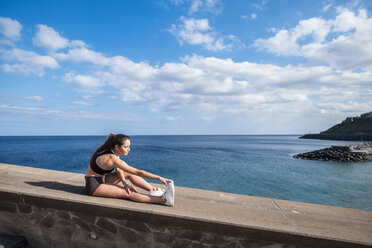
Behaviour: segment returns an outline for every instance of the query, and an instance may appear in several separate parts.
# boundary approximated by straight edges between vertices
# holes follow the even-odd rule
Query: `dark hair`
[[[92,158],[96,156],[99,153],[105,150],[110,149],[114,149],[116,145],[121,146],[124,144],[125,140],[130,140],[130,137],[123,134],[114,134],[110,133],[103,145],[102,145],[95,151],[90,160],[91,163]]]

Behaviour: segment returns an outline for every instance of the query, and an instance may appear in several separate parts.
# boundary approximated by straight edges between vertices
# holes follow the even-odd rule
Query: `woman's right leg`
[[[92,195],[97,196],[115,198],[123,198],[132,200],[136,202],[149,203],[157,203],[164,204],[166,200],[159,196],[152,196],[139,193],[133,192],[128,193],[123,187],[117,185],[109,184],[100,184],[100,185],[95,191]]]

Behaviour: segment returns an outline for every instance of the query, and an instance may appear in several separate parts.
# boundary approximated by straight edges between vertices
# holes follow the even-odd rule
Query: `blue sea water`
[[[128,156],[121,158],[130,165],[174,180],[176,185],[180,186],[256,196],[337,206],[360,209],[372,210],[372,162],[354,163],[347,163],[301,160],[291,157],[295,154],[315,150],[338,144],[347,144],[356,142],[313,140],[298,139],[297,135],[207,135],[188,136],[131,136],[131,151]],[[56,170],[84,173],[91,155],[105,140],[106,136],[1,136],[0,141],[0,162]]]

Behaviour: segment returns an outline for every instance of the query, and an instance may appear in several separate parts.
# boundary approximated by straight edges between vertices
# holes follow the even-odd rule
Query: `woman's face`
[[[118,151],[120,155],[124,155],[124,156],[128,155],[128,154],[130,150],[130,139],[129,141],[128,139],[124,141],[122,146],[118,146],[118,145],[116,146],[117,150]]]

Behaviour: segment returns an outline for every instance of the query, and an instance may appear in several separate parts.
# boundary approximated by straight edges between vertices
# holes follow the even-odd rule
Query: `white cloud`
[[[176,25],[174,23],[169,31],[177,37],[181,45],[184,43],[187,43],[193,45],[202,45],[205,49],[215,51],[227,50],[232,48],[235,46],[241,46],[240,42],[235,36],[231,35],[222,35],[216,32],[210,27],[208,19],[199,19],[180,17],[181,23],[182,24]]]
[[[121,90],[123,101],[128,102],[145,104],[151,109],[177,110],[186,106],[194,106],[200,111],[214,111],[221,110],[227,113],[234,114],[250,111],[271,111],[281,109],[281,112],[285,109],[299,110],[305,105],[315,108],[316,104],[329,102],[329,95],[334,95],[330,102],[336,102],[355,99],[359,97],[363,103],[372,96],[372,90],[368,92],[364,90],[364,97],[360,98],[361,90],[371,83],[371,73],[367,72],[361,73],[334,70],[326,66],[287,66],[281,67],[268,64],[260,64],[244,62],[237,63],[229,59],[221,59],[210,57],[193,56],[184,58],[184,63],[167,63],[158,68],[145,64],[148,71],[145,78],[141,75],[141,71],[115,71],[109,69],[105,72],[96,73],[95,77],[76,75],[70,75],[66,81],[75,83],[84,88],[91,87],[101,87],[101,82]],[[317,102],[310,100],[315,94],[318,98]],[[141,64],[128,61],[134,65],[141,67]],[[330,94],[329,88],[338,94]],[[322,90],[325,86],[328,90]],[[111,58],[108,58],[112,64]]]
[[[258,3],[253,3],[252,6],[260,10],[262,10],[264,7],[269,1],[270,0],[262,0],[261,3],[256,4]]]
[[[372,109],[372,101],[369,101],[361,103],[354,101],[350,100],[352,101],[342,102],[323,102],[316,104],[318,111],[322,114],[336,114],[340,113],[344,115],[345,115],[346,112],[349,116],[351,112],[353,116],[358,115],[361,113],[370,112]]]
[[[53,28],[46,25],[39,24],[37,27],[38,31],[33,39],[33,45],[45,48],[51,53],[51,55],[61,60],[69,59],[77,61],[87,61],[92,62],[91,60],[99,61],[100,58],[102,58],[101,54],[97,53],[96,54],[87,48],[87,44],[80,40],[70,40],[62,36],[55,30]],[[57,51],[65,48],[69,48],[69,53],[65,54]]]
[[[77,84],[79,86],[83,88],[88,88],[86,89],[100,87],[104,85],[104,84],[99,78],[93,77],[89,75],[78,75],[74,73],[70,72],[71,73],[66,73],[63,78],[65,82],[73,84]]]
[[[171,0],[172,3],[178,5],[182,5],[187,3],[189,6],[189,8],[188,13],[191,14],[201,11],[206,11],[214,13],[219,13],[221,9],[220,7],[221,3],[221,1],[219,0]]]
[[[46,111],[46,109],[42,108],[31,107],[27,106],[20,106],[12,105],[2,104],[4,105],[0,105],[0,110],[3,111],[34,111],[38,111],[38,112],[42,111]]]
[[[213,122],[215,119],[215,117],[209,117],[205,116],[207,117],[202,117],[201,119],[206,122]]]
[[[335,3],[335,0],[328,0],[325,4],[323,8],[322,9],[323,12],[325,12],[329,10]]]
[[[38,25],[38,30],[35,37],[33,39],[34,45],[46,48],[50,50],[56,50],[67,47],[69,44],[69,40],[65,38],[60,36],[58,32],[57,32],[52,28],[45,25]]]
[[[207,11],[214,13],[218,13],[222,10],[219,8],[220,2],[220,0],[192,0],[189,12],[191,14],[202,10]]]
[[[27,51],[15,48],[11,50],[0,50],[3,54],[3,59],[9,61],[17,61],[13,64],[7,64],[2,65],[3,70],[9,73],[15,73],[26,74],[33,73],[42,76],[44,73],[44,68],[49,68],[54,69],[58,68],[59,64],[53,57],[40,55],[32,51]]]
[[[129,79],[137,81],[138,80],[145,80],[155,72],[155,69],[149,65],[145,62],[142,62],[136,63],[125,57],[121,56],[116,56],[111,58],[110,57],[108,64],[110,65],[110,69],[113,73],[117,74],[121,74],[129,76]]]
[[[189,12],[191,13],[196,12],[200,9],[198,8],[201,8],[203,4],[202,0],[193,0],[191,3],[190,10]]]
[[[169,116],[165,118],[167,119],[166,120],[174,122],[176,121],[180,121],[184,120],[184,118],[179,116]]]
[[[25,99],[30,100],[39,101],[43,101],[43,98],[40,96],[27,96],[29,97],[25,97]]]
[[[251,19],[253,19],[253,20],[257,18],[257,14],[256,13],[252,13],[251,15]]]
[[[103,70],[93,72],[94,76],[71,73],[67,73],[64,78],[66,82],[75,84],[84,89],[93,89],[108,85],[121,91],[121,100],[129,103],[144,104],[151,110],[159,111],[159,108],[168,111],[178,110],[187,107],[194,106],[199,111],[209,112],[214,111],[222,111],[229,114],[250,114],[261,111],[269,113],[273,111],[281,112],[288,108],[298,113],[306,104],[310,110],[318,107],[323,103],[349,101],[358,98],[361,102],[365,102],[372,97],[372,90],[366,90],[371,84],[372,72],[354,72],[337,70],[327,66],[310,66],[306,65],[290,66],[276,66],[268,64],[261,64],[246,62],[235,62],[230,59],[222,59],[211,57],[193,56],[183,58],[183,63],[166,63],[162,66],[154,67],[146,63],[136,63],[124,57],[118,56],[109,58],[105,57],[109,65]],[[315,95],[317,100],[311,100]]]
[[[86,43],[80,40],[72,40],[69,45],[74,48],[77,47],[85,47],[87,46]]]
[[[141,119],[141,117],[135,114],[125,113],[119,113],[110,111],[106,111],[102,113],[96,111],[92,112],[87,111],[75,110],[72,111],[60,109],[51,109],[43,107],[35,107],[16,105],[0,104],[0,112],[4,112],[11,113],[24,116],[31,116],[39,118],[41,117],[50,119],[65,120],[85,120],[105,120],[118,121],[135,122]]]
[[[73,104],[83,106],[93,106],[93,104],[91,103],[86,102],[82,101],[74,101]]]
[[[5,37],[10,39],[13,40],[17,40],[20,38],[22,29],[22,25],[16,20],[13,20],[9,18],[1,17],[0,18],[0,34],[4,35]]]
[[[365,69],[372,66],[372,18],[368,18],[366,9],[362,9],[355,13],[348,9],[342,8],[338,8],[338,14],[335,19],[325,20],[319,17],[300,21],[296,27],[288,30],[283,29],[277,32],[275,36],[265,39],[260,38],[255,41],[254,45],[260,49],[283,56],[297,56],[304,57],[315,63],[329,64],[333,67],[350,70],[359,69]]]
[[[75,48],[69,49],[67,53],[55,53],[53,56],[60,60],[71,60],[77,62],[89,62],[98,65],[108,65],[109,63],[108,59],[101,53],[97,52],[96,52],[85,47],[81,47],[79,48]]]
[[[294,28],[290,30],[280,30],[275,36],[268,39],[257,39],[255,42],[255,46],[280,55],[293,56],[300,56],[302,53],[302,47],[300,43],[310,38],[315,44],[319,44],[324,41],[325,37],[328,35],[330,28],[326,21],[320,18],[310,18],[312,19],[304,20],[300,21],[298,25]],[[305,46],[309,42],[305,42]]]
[[[172,3],[177,5],[182,4],[183,4],[185,0],[171,0]]]
[[[94,97],[90,95],[85,95],[81,97],[85,100],[91,99]]]

